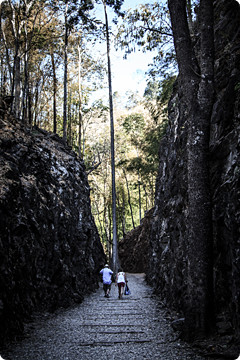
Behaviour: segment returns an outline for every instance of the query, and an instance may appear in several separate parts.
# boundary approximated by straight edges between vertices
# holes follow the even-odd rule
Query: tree
[[[65,29],[64,44],[64,94],[63,113],[63,140],[66,145],[67,139],[67,85],[68,79],[67,81],[68,75],[68,40],[70,29],[70,27],[68,23],[68,13],[69,1],[67,0],[65,1],[64,20]]]
[[[103,1],[105,18],[106,32],[107,51],[108,67],[108,73],[109,95],[110,118],[111,130],[111,159],[112,181],[112,205],[113,227],[113,247],[112,256],[113,270],[115,275],[117,274],[118,260],[117,234],[116,211],[116,197],[115,176],[115,172],[114,139],[114,126],[113,113],[112,90],[111,72],[110,53],[110,47],[109,34],[108,21],[106,3],[104,0]]]
[[[26,39],[27,40],[27,25],[26,22],[28,18],[30,9],[34,4],[34,0],[27,4],[26,0],[23,5],[19,2],[20,3],[15,3],[11,0],[9,0],[9,5],[11,9],[11,16],[12,32],[14,39],[15,50],[14,61],[14,65],[13,78],[14,80],[12,86],[12,94],[15,98],[15,116],[18,118],[20,115],[20,84],[21,80],[20,75],[20,45],[21,41],[20,39],[22,30],[24,27]],[[28,49],[27,48],[27,42],[25,40],[25,77],[26,75],[27,60],[26,58]]]
[[[123,123],[123,126],[125,130],[128,134],[131,134],[132,141],[136,144],[137,156],[137,160],[139,160],[138,144],[139,138],[140,137],[142,132],[145,125],[145,122],[142,114],[132,114],[125,118],[125,119]],[[139,170],[138,173],[138,184],[139,204],[139,225],[141,222],[141,180]]]
[[[113,249],[112,253],[113,271],[116,276],[118,265],[118,253],[116,219],[116,198],[115,177],[115,167],[114,144],[114,127],[113,112],[112,89],[111,73],[110,50],[109,27],[108,23],[107,8],[107,4],[114,7],[114,11],[118,14],[120,14],[120,10],[123,0],[115,0],[117,1],[109,0],[107,1],[103,0],[105,18],[106,38],[107,48],[108,70],[109,97],[110,116],[111,130],[111,158],[112,180],[112,201],[113,223]]]
[[[121,168],[123,172],[126,183],[128,197],[128,201],[130,209],[132,222],[133,229],[135,229],[135,225],[134,220],[132,207],[130,193],[128,181],[127,176],[125,170],[123,166],[121,166]]]
[[[174,48],[173,47],[173,39],[171,26],[168,9],[162,2],[155,2],[151,4],[140,4],[137,8],[128,10],[124,15],[122,24],[119,25],[115,42],[117,47],[125,50],[125,58],[132,52],[136,52],[136,49],[143,52],[150,51],[154,52],[153,62],[149,68],[149,75],[156,77],[161,77],[170,71],[170,67],[172,72],[176,65]]]
[[[51,48],[50,52],[52,65],[53,79],[53,132],[56,133],[57,131],[57,116],[56,105],[57,101],[56,100],[57,88],[57,84],[56,67],[54,53],[52,47]]]
[[[32,121],[32,115],[35,115],[35,121],[37,121],[37,115],[38,103],[41,97],[39,90],[43,83],[48,84],[49,74],[49,70],[48,65],[49,61],[48,56],[50,48],[54,47],[53,37],[58,38],[58,43],[60,35],[55,37],[55,29],[59,25],[59,20],[50,5],[50,1],[45,0],[35,1],[24,0],[18,1],[10,0],[3,2],[2,8],[1,27],[5,50],[5,60],[8,66],[8,90],[14,97],[14,112],[17,117],[22,117],[26,123],[31,125]]]
[[[63,115],[63,140],[66,144],[67,140],[67,94],[68,72],[68,45],[69,37],[70,33],[74,27],[78,24],[78,23],[81,18],[82,24],[86,25],[89,21],[89,11],[93,9],[93,3],[88,1],[79,2],[78,4],[78,0],[63,0],[64,4],[64,36],[64,92]]]
[[[46,21],[39,21],[39,19],[45,10],[47,1],[43,0],[38,1],[34,0],[28,1],[27,0],[17,1],[8,0],[8,5],[4,4],[5,13],[4,14],[4,26],[2,26],[2,33],[6,50],[6,58],[8,63],[9,73],[9,77],[11,85],[11,93],[14,97],[14,110],[16,117],[20,117],[21,112],[22,110],[22,118],[29,123],[31,122],[29,118],[31,111],[30,107],[31,101],[29,91],[29,76],[30,52],[34,52],[37,42],[40,47],[41,29],[46,23]],[[21,59],[24,58],[24,71],[21,73]],[[11,48],[13,48],[13,66],[11,63]]]
[[[188,117],[188,212],[189,235],[188,272],[188,282],[187,299],[185,305],[185,324],[184,335],[187,340],[194,340],[205,336],[209,331],[213,317],[213,312],[212,237],[211,199],[209,177],[209,143],[210,121],[213,103],[214,89],[214,47],[213,24],[213,0],[200,0],[199,11],[201,55],[197,57],[194,50],[187,18],[186,0],[168,0],[179,72],[179,82],[183,96],[183,100],[187,107]]]
[[[82,156],[81,147],[81,139],[82,121],[82,44],[83,40],[81,35],[79,36],[78,47],[78,82],[79,100],[79,114],[78,112],[79,120],[79,133],[78,142],[79,144],[78,149],[78,153],[80,157]]]
[[[82,156],[82,152],[81,148],[82,144],[83,115],[82,106],[82,93],[83,81],[84,77],[90,78],[92,85],[92,89],[97,88],[95,84],[93,87],[94,79],[94,75],[97,75],[99,81],[101,81],[103,77],[103,73],[105,73],[105,67],[100,60],[103,55],[101,55],[98,59],[94,60],[91,55],[87,53],[87,49],[86,44],[87,43],[92,45],[95,41],[97,34],[95,27],[92,33],[89,30],[82,26],[79,31],[77,37],[77,41],[78,45],[77,49],[78,59],[78,83],[79,105],[79,129],[78,146],[78,150],[79,156]]]

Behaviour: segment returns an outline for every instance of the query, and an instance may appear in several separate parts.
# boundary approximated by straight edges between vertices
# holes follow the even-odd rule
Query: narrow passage
[[[152,294],[152,289],[144,282],[144,274],[128,274],[129,286],[132,293],[119,301],[117,288],[113,283],[109,299],[105,298],[102,288],[102,283],[96,292],[86,297],[82,304],[70,309],[60,311],[56,314],[47,316],[45,320],[37,321],[30,326],[27,337],[12,344],[1,355],[4,360],[50,360],[54,359],[63,360],[131,360],[151,359],[166,360],[172,359],[185,360],[199,360],[203,358],[195,354],[189,346],[177,339],[178,335],[171,328],[170,321],[166,319],[165,312],[159,305],[159,301]]]

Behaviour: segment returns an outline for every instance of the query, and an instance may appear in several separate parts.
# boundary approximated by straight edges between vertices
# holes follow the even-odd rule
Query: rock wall
[[[59,307],[65,307],[75,302],[81,302],[85,294],[95,289],[98,285],[98,273],[105,261],[105,257],[91,211],[90,196],[90,191],[83,161],[68,147],[64,146],[61,139],[56,135],[51,135],[39,129],[29,130],[17,122],[2,108],[0,112],[0,264],[0,340],[22,330],[24,321],[28,320],[35,311],[53,311]]]
[[[151,208],[145,215],[140,225],[125,235],[118,244],[118,248],[119,260],[122,267],[124,271],[132,273],[146,273],[148,268],[148,255],[149,239],[149,235],[151,227],[151,222],[153,211]]]
[[[240,6],[236,0],[219,0],[214,2],[215,20],[215,82],[216,92],[211,123],[211,133],[210,150],[211,168],[210,172],[212,191],[214,244],[214,280],[215,308],[218,323],[230,321],[229,332],[240,327],[240,191],[240,63]],[[163,297],[168,305],[180,312],[184,311],[188,254],[188,204],[187,159],[186,147],[187,139],[187,123],[184,104],[182,100],[181,90],[176,83],[169,105],[169,124],[166,135],[161,142],[159,150],[160,165],[156,185],[156,193],[155,208],[152,221],[151,236],[149,247],[149,269],[147,275],[147,279]]]

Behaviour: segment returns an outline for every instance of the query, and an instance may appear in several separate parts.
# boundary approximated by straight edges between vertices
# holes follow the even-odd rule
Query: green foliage
[[[168,42],[172,35],[171,28],[168,11],[167,7],[161,3],[156,2],[152,4],[141,4],[135,9],[131,9],[126,12],[123,19],[123,24],[119,26],[119,29],[117,37],[117,45],[126,48],[127,52],[135,51],[134,50],[135,45],[143,48],[142,51],[152,50],[156,48],[160,49],[162,44]]]
[[[119,16],[123,14],[120,10],[121,10],[121,7],[124,1],[125,0],[105,0],[106,4],[107,5],[113,8],[116,14]]]
[[[145,126],[145,123],[143,115],[141,114],[135,113],[137,114],[132,114],[126,117],[123,123],[123,127],[125,130],[127,134],[131,134],[132,138],[137,136],[141,134]]]
[[[141,178],[146,180],[150,175],[154,177],[154,179],[157,175],[158,167],[159,164],[158,153],[159,144],[166,131],[166,126],[167,128],[168,122],[164,121],[156,127],[147,127],[144,132],[144,135],[140,144],[139,149],[139,156],[134,157],[121,163],[124,164],[128,172],[132,172],[141,175]]]
[[[164,79],[161,82],[157,81],[149,81],[145,90],[144,95],[145,101],[145,105],[151,114],[151,115],[154,120],[155,124],[159,124],[160,119],[162,119],[162,122],[167,121],[167,113],[168,109],[167,108],[170,97],[173,90],[173,86],[176,79],[176,75],[166,75]]]
[[[171,94],[176,76],[168,76],[161,83],[156,81],[149,82],[145,92],[144,101],[145,106],[151,114],[150,118],[143,115],[143,112],[131,112],[132,108],[129,109],[129,114],[118,118],[115,132],[116,150],[116,188],[117,202],[116,206],[117,218],[117,236],[120,240],[125,233],[133,229],[132,216],[136,227],[139,223],[139,200],[141,204],[141,213],[153,206],[154,202],[154,193],[155,181],[158,171],[159,161],[158,154],[159,144],[166,131],[168,124],[168,120],[166,114],[166,107]],[[108,227],[110,235],[112,230],[110,222],[106,222],[104,215],[107,210],[108,220],[112,217],[111,198],[110,172],[109,155],[106,155],[105,161],[95,174],[99,188],[93,191],[101,192],[99,199],[99,206],[102,210],[99,217],[96,221],[99,231],[102,231],[104,242],[107,241],[107,235],[101,229]],[[110,154],[110,144],[108,141],[108,154]],[[101,201],[102,195],[105,200]]]
[[[234,90],[236,91],[240,90],[240,82],[239,82],[235,85]]]
[[[165,73],[169,71],[169,67],[172,67],[171,71],[176,71],[176,63],[174,47],[168,7],[161,2],[155,2],[151,4],[142,4],[138,6],[138,8],[129,10],[125,13],[122,24],[118,28],[118,33],[116,37],[116,48],[120,47],[121,49],[125,49],[125,58],[132,52],[135,52],[136,48],[144,52],[149,51],[154,51],[155,55],[148,74],[152,77],[161,77],[165,75]]]
[[[142,185],[152,193],[153,193],[153,183],[149,182],[149,179],[155,179],[157,175],[159,162],[158,153],[159,144],[166,131],[168,125],[167,110],[167,105],[172,92],[174,81],[175,83],[176,77],[174,76],[169,76],[160,83],[158,82],[149,82],[144,94],[146,107],[150,111],[152,122],[145,123],[143,115],[134,113],[125,118],[123,122],[123,126],[130,139],[132,144],[137,147],[137,151],[136,156],[134,156],[129,159],[126,158],[119,164],[124,166],[128,172],[140,175]],[[134,185],[139,185],[136,181]]]

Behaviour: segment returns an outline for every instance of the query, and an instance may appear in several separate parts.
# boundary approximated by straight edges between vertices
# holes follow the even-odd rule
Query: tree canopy
[[[110,147],[109,105],[105,96],[98,96],[99,89],[107,89],[107,72],[106,49],[99,51],[99,43],[104,43],[106,34],[106,26],[95,11],[95,5],[102,6],[102,1],[58,0],[21,0],[17,1],[6,0],[1,3],[0,43],[1,61],[1,96],[14,96],[12,112],[29,127],[37,126],[53,132],[64,138],[65,143],[73,148],[84,160],[91,188],[92,208],[103,244],[111,257],[112,235],[112,187],[110,179]],[[113,92],[113,110],[115,122],[116,207],[117,227],[117,239],[120,240],[125,233],[139,224],[139,209],[144,212],[154,206],[154,190],[158,164],[158,146],[166,128],[166,108],[175,77],[165,72],[165,78],[151,76],[143,96],[136,92],[127,91],[125,100],[119,98],[117,91]],[[105,4],[116,15],[109,27],[110,42],[126,49],[126,53],[133,51],[136,46],[143,51],[157,51],[157,56],[164,57],[170,51],[172,57],[172,34],[167,7],[160,4],[142,4],[136,10],[122,11],[123,0],[106,0]]]

